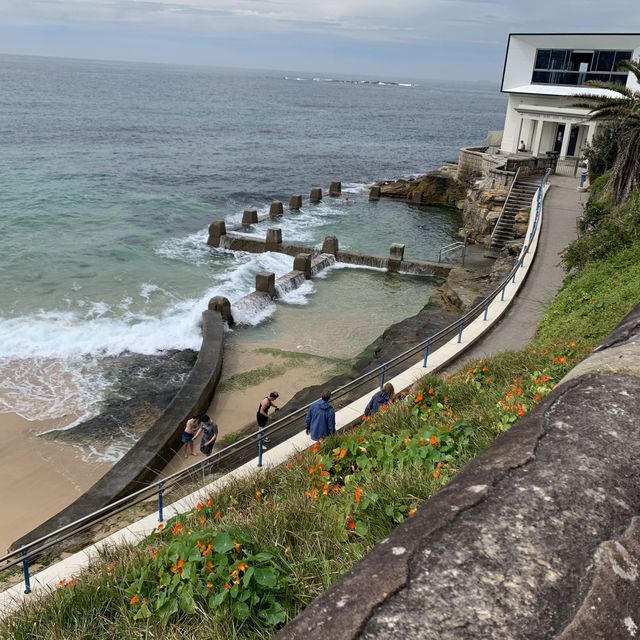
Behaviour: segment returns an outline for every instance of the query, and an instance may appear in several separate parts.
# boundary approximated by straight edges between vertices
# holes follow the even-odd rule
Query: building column
[[[560,154],[559,158],[566,158],[570,140],[572,127],[573,125],[570,123],[565,123],[564,133],[561,148]]]
[[[536,122],[536,127],[532,145],[531,151],[534,156],[538,156],[540,151],[540,147],[542,136],[543,128],[545,121],[542,119],[535,119],[534,122]]]
[[[524,117],[520,117],[520,123],[519,127],[518,134],[515,141],[515,147],[516,148],[512,149],[512,153],[516,153],[519,150],[520,146],[520,142],[524,125],[525,120]]]
[[[587,132],[586,141],[587,144],[591,145],[594,136],[597,128],[597,123],[593,122],[592,122],[588,124]]]

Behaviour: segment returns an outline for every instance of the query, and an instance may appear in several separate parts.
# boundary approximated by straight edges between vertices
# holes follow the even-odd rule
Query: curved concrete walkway
[[[545,211],[537,253],[523,288],[512,303],[509,310],[500,322],[495,323],[490,332],[451,366],[449,371],[457,369],[466,361],[484,357],[503,351],[521,349],[533,338],[536,327],[551,300],[560,288],[566,275],[561,265],[560,254],[577,235],[576,218],[583,213],[583,204],[588,200],[588,193],[577,192],[578,179],[574,178],[552,176],[550,180],[551,187],[545,201]]]

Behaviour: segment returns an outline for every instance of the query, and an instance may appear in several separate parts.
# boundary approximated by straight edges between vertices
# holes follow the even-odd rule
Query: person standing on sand
[[[306,430],[306,434],[316,441],[336,433],[335,420],[335,410],[329,401],[331,397],[331,390],[324,389],[321,394],[321,398],[310,405],[305,422]]]
[[[211,454],[218,435],[218,425],[206,414],[202,416],[201,428],[202,434],[200,444],[200,452],[207,456]]]
[[[386,383],[381,390],[374,394],[367,405],[364,411],[364,416],[373,416],[384,406],[393,401],[394,397],[394,386],[390,383]]]
[[[186,424],[181,440],[186,445],[184,457],[187,458],[189,454],[195,455],[193,448],[193,440],[196,439],[200,432],[201,416],[197,415],[189,419]]]
[[[260,440],[263,446],[263,450],[266,450],[265,444],[269,444],[269,439],[264,436],[264,429],[269,418],[274,416],[269,416],[269,410],[273,407],[275,411],[279,411],[279,407],[273,403],[279,396],[278,391],[273,391],[260,402],[256,416],[258,426],[260,435]]]

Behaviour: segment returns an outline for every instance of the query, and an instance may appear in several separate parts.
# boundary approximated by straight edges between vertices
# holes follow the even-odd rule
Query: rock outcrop
[[[379,183],[381,196],[403,199],[424,204],[452,206],[462,209],[465,197],[466,186],[458,181],[456,177],[457,168],[453,165],[445,165],[437,170],[431,171],[426,174],[415,179],[401,179]]]

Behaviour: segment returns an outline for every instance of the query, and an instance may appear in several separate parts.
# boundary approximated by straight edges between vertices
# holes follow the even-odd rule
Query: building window
[[[546,84],[575,86],[582,85],[589,81],[609,82],[617,84],[626,85],[628,73],[618,71],[618,66],[621,61],[632,59],[632,51],[626,50],[578,50],[556,49],[537,49],[532,79],[532,84]]]

